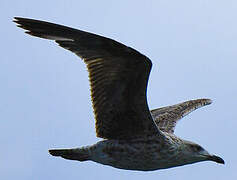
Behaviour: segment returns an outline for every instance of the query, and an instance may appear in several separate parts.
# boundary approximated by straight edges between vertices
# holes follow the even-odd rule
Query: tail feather
[[[73,160],[84,161],[89,160],[89,153],[88,149],[84,148],[77,148],[75,149],[53,149],[49,150],[49,153],[53,156],[60,156],[65,159]]]

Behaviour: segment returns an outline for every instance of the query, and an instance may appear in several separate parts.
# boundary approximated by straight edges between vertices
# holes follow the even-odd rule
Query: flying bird
[[[52,149],[48,152],[54,156],[59,156],[68,160],[86,161],[90,160],[99,163],[121,169],[147,171],[169,168],[204,161],[213,161],[219,163],[224,164],[224,159],[212,154],[196,143],[181,139],[174,134],[174,130],[177,122],[183,117],[196,109],[212,103],[210,99],[197,99],[184,102],[171,106],[158,108],[150,111],[148,107],[146,95],[148,80],[152,65],[151,60],[147,57],[134,49],[111,39],[95,34],[48,22],[25,18],[15,17],[14,22],[21,28],[25,29],[27,34],[38,37],[53,40],[62,47],[76,54],[86,63],[89,74],[90,85],[91,89],[91,95],[96,123],[96,136],[104,139],[95,144],[79,148],[67,149]]]

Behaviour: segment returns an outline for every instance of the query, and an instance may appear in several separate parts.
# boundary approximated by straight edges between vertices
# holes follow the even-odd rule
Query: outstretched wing
[[[154,122],[148,108],[146,97],[146,92],[149,75],[152,65],[151,61],[146,57],[135,50],[111,39],[90,33],[67,27],[42,21],[35,20],[16,17],[14,22],[20,27],[27,30],[26,33],[39,37],[54,40],[62,47],[73,52],[83,59],[86,64],[88,69],[91,88],[91,93],[96,121],[96,128],[97,136],[100,137],[110,139],[125,139],[137,136],[149,135],[159,133],[159,131]]]
[[[151,111],[152,116],[156,124],[160,130],[166,132],[170,133],[174,133],[174,131],[177,121],[179,120],[191,112],[203,106],[211,104],[213,102],[209,99],[198,99],[196,100],[192,100],[184,102],[174,105],[160,108],[152,110]]]

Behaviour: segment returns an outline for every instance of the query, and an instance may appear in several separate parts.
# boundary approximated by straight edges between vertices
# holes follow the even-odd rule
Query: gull
[[[21,28],[25,29],[27,34],[38,37],[53,40],[62,47],[76,54],[86,63],[89,74],[92,101],[96,124],[96,136],[104,139],[93,145],[69,149],[52,149],[48,152],[54,156],[59,156],[68,160],[86,161],[90,160],[102,164],[111,166],[117,168],[129,170],[149,171],[174,167],[204,161],[213,161],[219,163],[224,164],[224,160],[216,155],[211,154],[201,146],[193,142],[182,139],[173,134],[176,124],[181,118],[200,107],[211,104],[211,99],[199,99],[183,102],[175,105],[149,110],[146,97],[148,78],[153,64],[149,58],[132,48],[122,44],[114,40],[91,33],[52,23],[27,18],[15,17],[14,22]]]

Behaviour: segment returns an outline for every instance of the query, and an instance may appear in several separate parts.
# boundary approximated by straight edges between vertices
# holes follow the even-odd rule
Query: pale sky
[[[0,81],[1,92],[0,97],[0,169],[1,179],[36,180],[51,179],[55,180],[76,179],[111,179],[115,180],[128,179],[139,179],[159,180],[174,179],[179,180],[190,179],[194,180],[207,179],[224,180],[236,179],[237,161],[236,151],[237,147],[237,110],[237,81],[237,0],[198,0],[194,1],[186,0],[173,1],[167,0],[153,0],[147,1],[129,0],[112,1],[107,0],[95,1],[89,0],[65,1],[61,0],[53,1],[40,1],[24,0],[18,1],[0,0],[1,40]],[[153,63],[148,89],[148,100],[150,109],[177,103],[191,99],[202,98],[211,98],[214,103],[190,114],[178,123],[175,134],[180,137],[200,144],[211,153],[218,155],[224,159],[226,164],[222,165],[211,162],[204,162],[163,170],[148,172],[142,172],[117,169],[88,161],[82,163],[53,157],[48,154],[48,148],[70,148],[93,144],[101,140],[95,136],[95,123],[90,98],[88,77],[85,65],[82,60],[70,52],[59,47],[52,41],[32,37],[26,34],[12,22],[14,16],[33,18],[65,25],[109,37],[136,49],[150,58]]]

